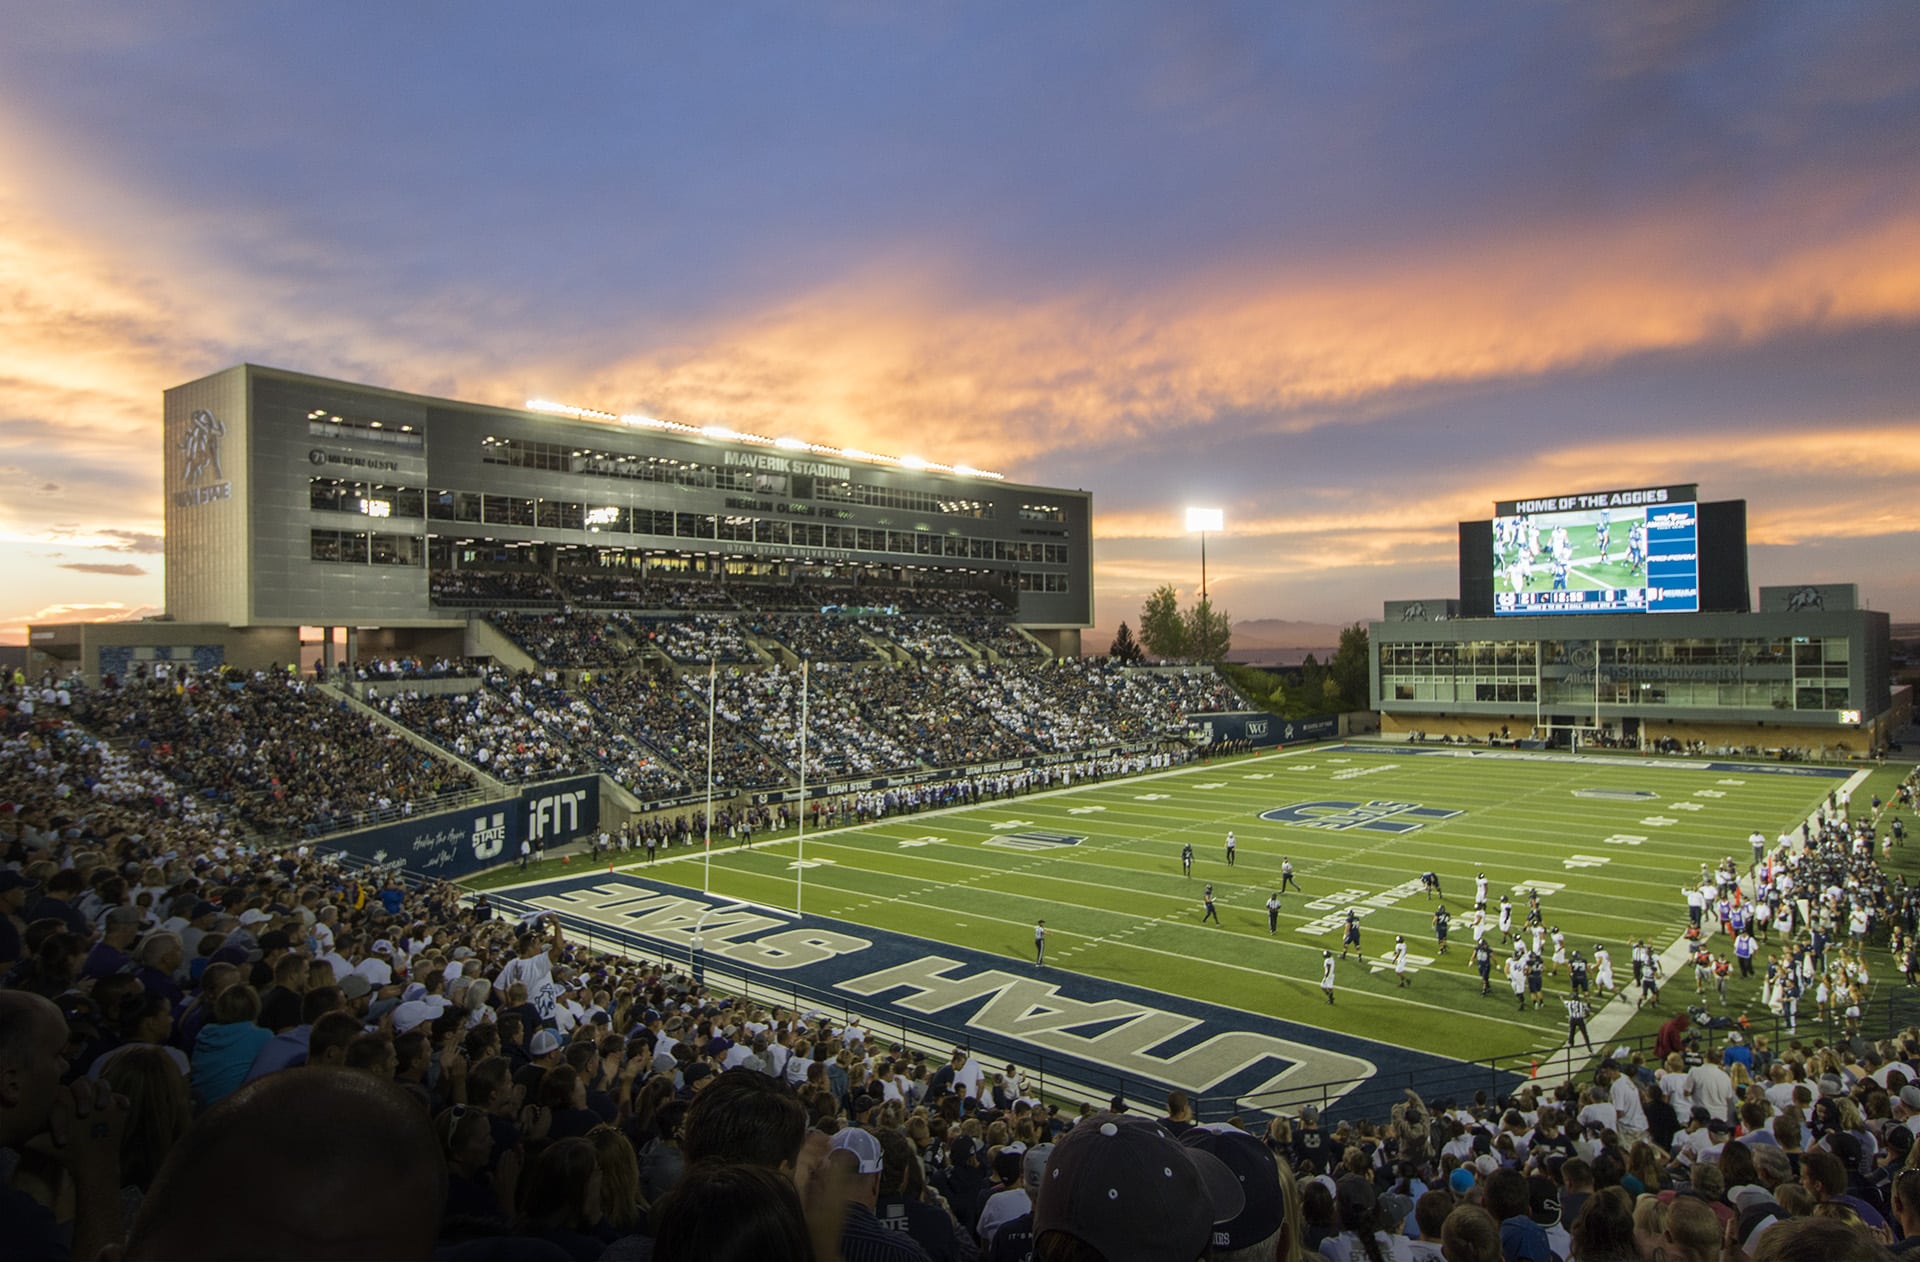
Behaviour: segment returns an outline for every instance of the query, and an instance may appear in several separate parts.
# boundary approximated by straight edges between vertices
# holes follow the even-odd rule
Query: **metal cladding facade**
[[[239,626],[422,625],[465,616],[431,602],[429,571],[573,560],[580,565],[672,561],[686,578],[777,577],[802,566],[969,572],[1018,592],[1016,621],[1033,628],[1079,629],[1092,625],[1091,496],[1083,491],[1015,485],[998,479],[700,435],[696,432],[439,399],[242,364],[165,392],[167,608],[173,620]]]

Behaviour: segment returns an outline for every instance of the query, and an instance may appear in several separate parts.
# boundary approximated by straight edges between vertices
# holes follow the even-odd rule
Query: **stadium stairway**
[[[542,669],[539,663],[507,635],[496,627],[482,614],[476,611],[468,617],[464,650],[465,656],[490,658],[503,667],[517,671],[537,672]]]
[[[319,686],[342,699],[357,712],[384,726],[412,744],[437,758],[464,768],[474,775],[484,797],[489,800],[513,796],[519,791],[493,776],[472,761],[463,758],[407,727],[355,696],[350,689],[337,683],[329,682]]]

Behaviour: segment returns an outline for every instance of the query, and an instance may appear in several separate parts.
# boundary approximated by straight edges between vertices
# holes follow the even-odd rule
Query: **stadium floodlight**
[[[1186,528],[1188,532],[1199,532],[1201,542],[1201,563],[1202,567],[1200,595],[1203,602],[1207,597],[1206,558],[1206,535],[1209,531],[1218,532],[1223,529],[1223,510],[1216,508],[1188,507],[1185,511]]]
[[[715,424],[697,426],[636,413],[620,414],[543,399],[534,398],[523,403],[526,410],[581,420],[603,421],[677,434],[700,436],[727,442],[774,447],[909,469],[915,471],[933,471],[986,480],[1005,481],[1005,475],[964,465],[951,466],[915,456],[896,456],[870,452],[857,448],[842,449],[789,436],[773,437],[741,431]],[[316,410],[308,419],[314,419],[323,414]]]

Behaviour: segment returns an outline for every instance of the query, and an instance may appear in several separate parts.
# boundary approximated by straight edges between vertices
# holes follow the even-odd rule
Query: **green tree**
[[[1114,659],[1125,664],[1137,664],[1143,660],[1144,652],[1134,637],[1127,623],[1122,621],[1110,647],[1109,656]]]
[[[1143,604],[1140,615],[1139,639],[1147,651],[1161,658],[1180,658],[1188,655],[1187,624],[1180,610],[1177,591],[1170,583],[1155,590]]]
[[[1323,684],[1327,677],[1325,669],[1312,653],[1308,653],[1301,664],[1301,676],[1300,691],[1310,704],[1317,704],[1319,699],[1324,696]]]
[[[1336,653],[1328,665],[1328,673],[1337,690],[1339,702],[1347,710],[1366,709],[1369,703],[1369,671],[1370,657],[1368,628],[1364,623],[1357,622],[1342,629]]]
[[[1225,610],[1216,610],[1208,599],[1203,598],[1185,614],[1187,638],[1187,656],[1206,662],[1217,663],[1224,659],[1231,645],[1231,617]]]

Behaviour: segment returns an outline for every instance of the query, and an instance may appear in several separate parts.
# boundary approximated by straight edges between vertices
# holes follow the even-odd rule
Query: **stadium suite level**
[[[1385,734],[1480,741],[1489,735],[1524,742],[1654,748],[1673,742],[1815,757],[1870,756],[1912,718],[1911,689],[1891,687],[1889,615],[1861,608],[1851,583],[1760,588],[1760,609],[1753,611],[1748,590],[1744,501],[1697,503],[1691,486],[1503,502],[1493,520],[1460,523],[1459,597],[1388,602],[1382,620],[1371,624],[1371,695]],[[1658,548],[1631,568],[1617,528],[1635,509],[1613,512],[1611,548],[1600,529],[1602,504],[1655,501],[1687,529],[1684,548],[1697,550],[1697,612],[1659,612]],[[1575,510],[1551,515],[1534,511],[1547,505]],[[1652,597],[1625,587],[1635,581],[1649,586]]]
[[[36,627],[30,644],[63,667],[98,676],[101,662],[164,656],[253,667],[297,658],[300,627],[353,628],[359,653],[477,656],[468,608],[517,602],[456,598],[462,574],[570,576],[644,583],[819,584],[886,592],[912,582],[990,592],[1018,623],[1057,653],[1075,654],[1092,614],[1091,496],[1083,491],[1015,485],[991,476],[719,436],[639,418],[560,414],[439,399],[253,365],[240,365],[166,391],[163,438],[167,623],[108,633],[73,627]]]

